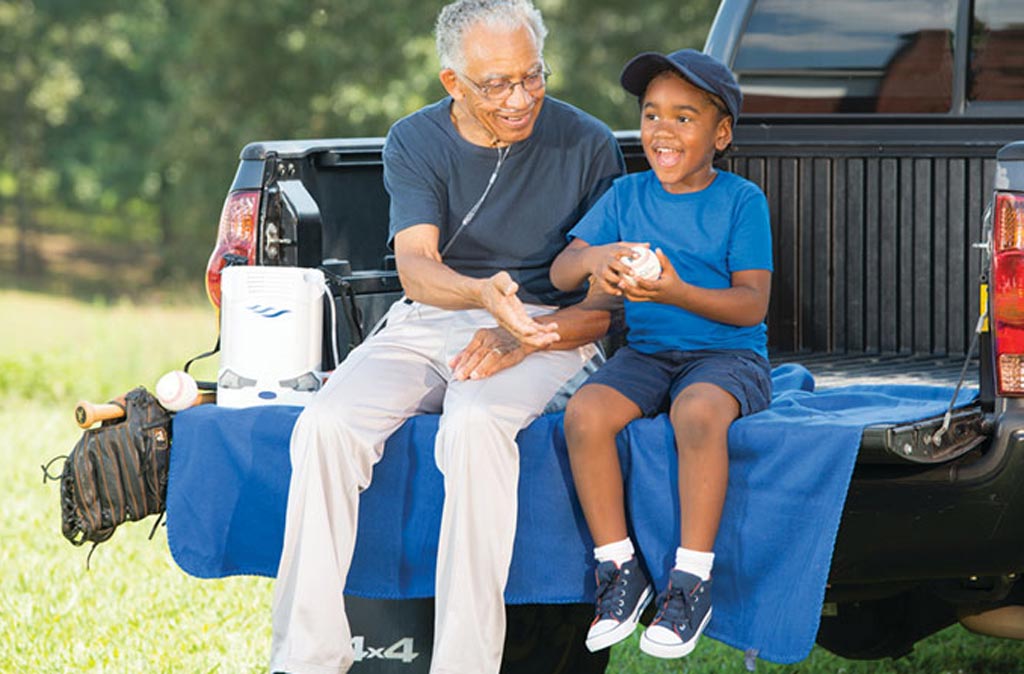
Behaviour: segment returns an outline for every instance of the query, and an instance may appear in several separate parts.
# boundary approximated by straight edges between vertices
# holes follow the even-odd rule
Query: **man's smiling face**
[[[460,72],[450,69],[441,71],[441,80],[454,100],[453,116],[460,133],[469,141],[483,146],[506,145],[524,140],[530,136],[542,106],[545,92],[543,87],[529,93],[520,81],[543,68],[543,61],[532,32],[525,26],[512,29],[484,24],[477,24],[466,31],[463,40],[463,68]],[[505,80],[517,83],[504,99],[492,100],[484,96],[478,87]]]

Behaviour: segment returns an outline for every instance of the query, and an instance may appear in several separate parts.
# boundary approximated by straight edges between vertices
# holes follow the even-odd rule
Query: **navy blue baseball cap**
[[[619,79],[624,89],[642,99],[649,83],[654,76],[666,70],[675,72],[696,86],[719,97],[724,103],[734,122],[738,117],[742,101],[742,93],[733,73],[720,61],[702,52],[692,49],[682,49],[666,55],[655,52],[644,52],[632,58],[625,66]]]

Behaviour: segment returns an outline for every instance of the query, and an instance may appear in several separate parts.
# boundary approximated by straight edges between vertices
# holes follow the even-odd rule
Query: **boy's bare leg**
[[[740,414],[739,404],[733,396],[720,387],[706,383],[697,383],[685,388],[673,401],[670,414],[677,445],[680,506],[681,547],[691,550],[709,552],[713,549],[725,500],[728,478],[728,455],[727,438],[729,426]]]
[[[567,405],[564,422],[566,440],[576,490],[594,542],[598,547],[627,538],[622,474],[615,440],[617,433],[631,421],[642,416],[642,412],[633,402],[611,387],[600,384],[588,384],[577,391]]]
[[[615,439],[619,431],[642,414],[637,405],[613,388],[597,383],[583,386],[570,400],[565,413],[565,432],[576,490],[595,545],[595,616],[588,630],[585,645],[592,652],[607,648],[629,637],[635,630],[641,614],[653,595],[653,589],[642,570],[632,543],[628,538],[625,514],[623,479]]]
[[[686,387],[677,395],[671,406],[670,415],[677,445],[680,506],[680,547],[676,552],[675,566],[670,571],[668,586],[657,596],[658,611],[641,637],[640,647],[643,652],[662,658],[682,657],[690,653],[712,616],[712,568],[714,560],[713,548],[724,504],[728,479],[728,453],[727,436],[729,425],[741,413],[738,401],[721,387],[707,383],[697,383]]]

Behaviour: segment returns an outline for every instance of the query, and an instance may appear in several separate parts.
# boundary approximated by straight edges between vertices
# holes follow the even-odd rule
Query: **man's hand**
[[[539,325],[562,324],[559,340],[549,347],[553,349],[572,349],[599,340],[617,323],[621,323],[622,311],[622,299],[602,293],[596,285],[592,283],[587,295],[579,304],[560,309],[550,314],[537,316],[535,320]],[[477,330],[470,342],[449,364],[456,379],[479,379],[490,376],[517,364],[530,354],[541,349],[519,341],[508,331],[500,327]]]
[[[560,340],[557,322],[539,323],[528,315],[522,302],[516,295],[518,286],[507,272],[501,271],[488,279],[481,291],[481,300],[484,308],[495,317],[500,327],[504,328],[512,337],[526,345],[540,349],[547,347]]]
[[[485,378],[519,363],[535,349],[521,343],[502,327],[478,329],[468,345],[448,363],[452,369],[455,379],[460,380]]]

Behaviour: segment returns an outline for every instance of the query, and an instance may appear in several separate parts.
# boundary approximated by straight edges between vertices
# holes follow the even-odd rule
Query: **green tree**
[[[687,47],[702,49],[718,0],[691,0],[681,3],[658,2],[634,3],[622,0],[536,0],[544,13],[550,31],[546,56],[554,72],[550,92],[580,107],[608,123],[614,129],[631,129],[639,127],[639,114],[635,103],[619,84],[619,73],[629,58],[643,51],[658,51],[664,53]]]
[[[0,2],[0,50],[14,67],[0,77],[0,88],[5,124],[0,133],[0,148],[4,148],[0,172],[0,195],[14,201],[17,230],[16,273],[25,274],[38,269],[41,258],[35,253],[33,239],[38,209],[49,205],[91,214],[136,212],[130,222],[145,224],[152,220],[146,186],[150,163],[157,157],[151,140],[159,126],[162,89],[156,64],[167,35],[163,0],[110,0],[90,3],[16,0]],[[87,236],[93,224],[85,224]]]
[[[382,136],[393,121],[442,96],[431,28],[441,3],[409,3],[405,0],[265,0],[257,4],[217,0],[0,0],[0,93],[0,213],[18,225],[16,260],[19,274],[39,267],[33,244],[34,226],[45,209],[45,221],[76,229],[84,239],[105,235],[152,243],[163,255],[157,278],[198,279],[214,238],[219,211],[244,144],[260,140],[320,137]],[[591,112],[615,128],[636,128],[637,112],[617,83],[622,64],[638,51],[701,47],[716,4],[715,0],[637,4],[619,0],[537,0],[551,29],[545,56],[554,70],[549,92]]]
[[[180,254],[194,274],[212,245],[218,213],[243,145],[253,141],[294,138],[382,135],[390,122],[443,93],[436,79],[436,65],[432,65],[433,42],[430,29],[435,8],[393,0],[354,0],[308,4],[282,0],[250,4],[216,0],[184,0],[182,14],[188,17],[182,58],[169,66],[168,84],[175,112],[164,146],[174,177],[173,191],[187,244]]]
[[[12,219],[16,222],[15,260],[17,274],[25,274],[31,266],[32,256],[33,205],[37,199],[53,189],[52,175],[44,170],[42,145],[48,127],[65,122],[68,106],[81,93],[81,84],[68,59],[62,58],[50,48],[45,39],[45,19],[29,0],[0,1],[0,62],[9,65],[0,72],[0,115],[5,121],[0,133],[0,197],[13,205]]]
[[[168,78],[176,111],[166,150],[177,177],[175,202],[189,211],[181,221],[195,228],[188,240],[201,251],[189,265],[198,267],[212,237],[217,214],[241,148],[250,141],[284,138],[382,136],[394,120],[445,94],[437,79],[438,65],[434,51],[433,22],[441,3],[409,3],[402,0],[354,0],[308,4],[282,0],[251,4],[214,0],[186,0],[181,13],[189,18],[183,59],[172,66],[174,74]],[[715,0],[637,5],[619,0],[539,0],[551,32],[546,54],[556,72],[550,91],[606,120],[615,128],[635,128],[638,116],[616,81],[626,59],[643,49],[667,51],[686,46],[701,47],[715,7]]]

